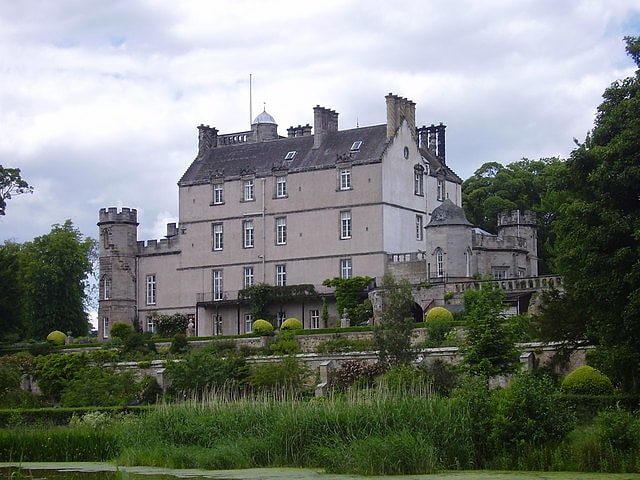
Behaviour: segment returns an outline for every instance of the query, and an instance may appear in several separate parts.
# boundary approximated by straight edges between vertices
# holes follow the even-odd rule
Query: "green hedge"
[[[149,410],[152,406],[135,405],[137,406],[117,407],[93,407],[71,408],[45,408],[23,409],[0,409],[0,428],[4,428],[28,426],[53,426],[68,425],[73,415],[80,416],[90,412],[105,412],[114,414],[118,413],[127,412],[137,413]]]

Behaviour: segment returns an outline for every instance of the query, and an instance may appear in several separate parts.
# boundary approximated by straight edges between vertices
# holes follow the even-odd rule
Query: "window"
[[[251,180],[245,180],[243,183],[243,200],[246,201],[251,201],[255,200],[254,179],[249,179]]]
[[[252,333],[253,315],[251,314],[244,314],[245,333]]]
[[[277,323],[278,327],[280,327],[287,317],[286,316],[286,312],[284,311],[280,311],[277,315]]]
[[[282,264],[278,264],[280,265],[276,265],[276,286],[286,286],[286,265]]]
[[[340,262],[340,277],[343,279],[347,279],[352,278],[352,260],[350,259],[341,259]]]
[[[223,282],[223,274],[222,270],[213,270],[213,298],[215,301],[224,299]]]
[[[287,234],[286,217],[278,217],[275,219],[276,223],[276,245],[282,245],[286,244],[287,240]]]
[[[109,276],[105,275],[104,274],[101,280],[100,289],[101,298],[102,300],[106,300],[110,299],[111,279]]]
[[[244,287],[246,288],[251,286],[254,285],[254,266],[244,267]]]
[[[213,332],[215,336],[223,335],[223,320],[221,315],[212,314]]]
[[[351,211],[341,211],[340,214],[340,239],[350,239],[352,235],[352,222]]]
[[[414,172],[414,194],[419,196],[423,196],[424,194],[424,180],[423,171],[420,169],[415,169]]]
[[[499,280],[506,279],[508,276],[508,267],[492,267],[492,274],[494,279]]]
[[[287,197],[287,180],[286,176],[282,175],[284,176],[277,176],[276,179],[276,197],[278,198],[282,198]]]
[[[147,319],[147,332],[155,333],[156,331],[156,327],[155,323],[154,318],[153,316],[148,316]]]
[[[311,328],[314,329],[319,329],[320,327],[320,311],[317,309],[312,309],[311,311],[310,309]]]
[[[213,246],[213,250],[216,251],[223,250],[223,225],[220,223],[216,224],[212,224]]]
[[[348,190],[352,188],[351,175],[351,169],[349,168],[343,168],[339,170],[340,180],[340,190]]]
[[[146,305],[156,305],[156,274],[151,274],[146,276]]]
[[[423,220],[423,216],[421,215],[416,215],[416,240],[421,241],[422,241],[424,237]]]
[[[439,277],[444,277],[444,252],[439,248],[437,248],[435,253],[436,261],[436,276]]]
[[[109,325],[109,321],[108,317],[103,317],[102,320],[103,334],[103,338],[109,338],[109,331],[110,333]]]
[[[245,220],[243,223],[243,244],[244,248],[254,248],[254,228],[252,220]]]
[[[445,188],[444,179],[438,179],[437,182],[437,200],[439,201],[443,201],[445,193],[444,192]]]
[[[294,157],[296,153],[296,151],[290,151],[286,154],[285,159],[286,160],[292,160]]]
[[[223,184],[218,183],[213,185],[213,204],[216,205],[220,205],[224,203],[224,191]]]
[[[363,142],[361,141],[355,141],[352,145],[350,149],[350,151],[359,151],[360,148]]]

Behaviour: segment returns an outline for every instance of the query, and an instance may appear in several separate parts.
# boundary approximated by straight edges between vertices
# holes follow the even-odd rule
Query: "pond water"
[[[167,480],[190,479],[249,480],[370,480],[374,479],[433,480],[640,480],[640,474],[618,474],[555,472],[497,472],[479,471],[451,472],[428,475],[413,475],[386,477],[363,477],[355,475],[336,475],[308,469],[266,468],[242,470],[209,471],[201,470],[176,470],[148,467],[119,467],[104,463],[24,463],[20,464],[0,463],[0,479],[23,480],[71,479],[80,480]]]

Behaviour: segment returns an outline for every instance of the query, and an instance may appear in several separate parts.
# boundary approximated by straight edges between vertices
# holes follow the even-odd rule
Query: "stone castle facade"
[[[331,289],[321,286],[325,279],[336,277],[369,276],[378,279],[388,273],[408,279],[415,284],[453,282],[484,275],[502,279],[537,277],[536,218],[531,212],[508,212],[499,218],[499,235],[492,235],[469,224],[462,210],[461,180],[445,162],[445,125],[416,126],[414,102],[389,93],[386,97],[386,124],[339,130],[337,112],[317,105],[313,110],[313,124],[288,128],[286,137],[280,136],[274,118],[265,111],[256,117],[250,130],[220,135],[217,129],[203,125],[198,126],[198,154],[179,181],[179,223],[168,224],[165,239],[138,241],[136,209],[105,208],[99,211],[100,267],[99,336],[108,339],[110,326],[117,322],[136,323],[144,330],[154,330],[154,314],[183,313],[192,319],[196,335],[203,336],[250,333],[253,320],[247,305],[237,299],[239,291],[253,284],[290,285],[311,284],[320,295],[317,299],[276,305],[279,320],[293,316],[302,320],[305,328],[321,328],[322,297],[328,301],[331,324],[340,321]],[[417,299],[418,308],[443,303],[442,298]]]

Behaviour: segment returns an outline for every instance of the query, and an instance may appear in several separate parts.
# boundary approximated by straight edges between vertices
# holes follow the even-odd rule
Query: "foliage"
[[[485,282],[478,290],[467,290],[464,295],[464,319],[467,326],[466,339],[461,349],[465,363],[468,367],[471,373],[481,375],[487,378],[497,375],[515,372],[519,365],[519,353],[515,346],[515,336],[513,330],[503,316],[503,304],[504,292],[491,282]]]
[[[19,168],[6,168],[0,165],[0,215],[6,215],[6,201],[17,195],[33,192],[33,187],[29,185],[26,181],[22,179]]]
[[[375,346],[373,340],[367,339],[350,339],[342,335],[335,335],[330,339],[319,343],[316,349],[316,353],[331,353],[342,352],[365,351],[371,351],[375,349]]]
[[[588,365],[585,365],[577,368],[567,375],[562,382],[561,387],[562,392],[569,394],[592,395],[610,395],[613,391],[613,387],[610,379],[600,371]]]
[[[329,379],[330,386],[342,392],[352,386],[365,387],[372,386],[376,377],[382,374],[388,367],[381,363],[375,363],[371,364],[352,360],[341,362],[340,368],[332,372]]]
[[[35,365],[33,374],[43,395],[51,400],[55,402],[60,400],[62,392],[69,382],[76,378],[89,364],[89,360],[87,356],[83,354],[56,354],[35,357]]]
[[[20,389],[21,377],[21,371],[20,366],[10,357],[4,356],[0,358],[0,402],[2,401],[4,396],[10,392],[18,391]]]
[[[247,380],[248,372],[245,359],[237,355],[229,355],[222,357],[214,355],[204,349],[193,349],[181,361],[167,363],[166,373],[171,382],[169,393],[174,395],[200,396],[211,390],[228,385],[232,386],[244,384]]]
[[[414,358],[415,353],[411,346],[411,336],[415,323],[412,312],[413,302],[411,287],[408,281],[404,279],[397,281],[389,275],[385,275],[382,280],[381,291],[383,298],[383,306],[380,321],[374,328],[374,339],[378,352],[379,362],[390,366],[409,363]]]
[[[328,303],[326,297],[322,297],[322,308],[321,313],[322,325],[323,329],[328,327],[329,318]]]
[[[275,362],[257,363],[251,366],[248,382],[251,386],[259,390],[264,389],[273,389],[277,387],[288,389],[299,392],[304,391],[305,380],[309,374],[308,369],[293,356],[287,356]]]
[[[24,296],[23,293],[23,288],[19,278],[19,258],[22,245],[8,241],[0,246],[0,313],[0,341],[16,340],[26,337],[26,331],[22,304]]]
[[[152,314],[158,335],[164,338],[168,338],[178,334],[185,334],[189,323],[188,315],[176,313],[172,315],[160,314]]]
[[[186,335],[183,333],[178,333],[173,336],[169,351],[173,354],[180,354],[185,352],[188,348],[188,343]]]
[[[293,301],[300,301],[304,299],[314,299],[318,296],[314,286],[310,284],[276,286],[260,283],[242,289],[238,293],[238,301],[245,301],[249,303],[249,311],[253,318],[275,319],[275,315],[269,312],[269,308],[275,305],[281,305]]]
[[[109,330],[110,337],[114,338],[112,337],[118,338],[124,341],[132,332],[132,328],[130,324],[119,322],[115,322]]]
[[[366,276],[356,276],[347,279],[338,277],[324,280],[323,285],[334,288],[335,289],[336,305],[339,316],[346,310],[352,325],[358,325],[365,324],[372,316],[372,307],[369,311],[369,305],[360,306],[367,297],[365,292],[373,278]]]
[[[266,320],[262,319],[258,319],[253,322],[252,331],[258,335],[265,336],[273,334],[274,328],[272,324]]]
[[[67,337],[64,333],[58,330],[54,330],[47,335],[46,340],[52,344],[60,346],[65,344],[65,341]]]
[[[431,380],[424,370],[415,367],[409,364],[399,364],[383,372],[380,376],[376,378],[376,384],[380,386],[390,393],[396,395],[429,395],[432,391],[432,385]]]
[[[612,447],[612,448],[624,451],[640,451],[640,418],[637,412],[632,412],[618,408],[601,411],[597,416],[594,422],[601,442]]]
[[[96,254],[96,245],[94,240],[85,238],[68,219],[63,225],[53,225],[51,232],[23,245],[20,256],[20,281],[23,287],[23,303],[30,334],[35,338],[44,338],[51,330],[70,331],[75,336],[87,335],[89,330],[85,304],[88,300],[87,289],[89,276],[92,272],[92,261]]]
[[[281,330],[278,335],[275,342],[271,343],[269,346],[269,350],[273,353],[279,355],[290,355],[295,354],[300,352],[300,346],[296,338],[294,331],[288,330],[283,331]]]
[[[428,311],[425,317],[425,322],[431,322],[436,321],[449,323],[453,322],[453,315],[450,311],[443,307],[434,307]]]
[[[425,328],[427,337],[426,342],[426,347],[435,347],[443,345],[447,339],[447,335],[451,332],[454,318],[452,313],[448,310],[442,307],[435,307],[428,311],[425,320]]]
[[[436,359],[426,364],[420,365],[418,368],[422,375],[428,378],[433,392],[445,396],[449,396],[454,389],[460,385],[460,369],[456,366],[440,359]]]
[[[555,270],[562,275],[565,292],[559,299],[568,308],[579,312],[580,328],[585,338],[592,340],[600,351],[598,367],[614,381],[629,392],[638,393],[640,389],[640,252],[638,245],[640,225],[640,121],[640,60],[637,54],[640,43],[640,37],[626,37],[627,52],[639,67],[633,76],[613,83],[603,94],[603,101],[598,108],[594,128],[584,141],[572,152],[558,188],[568,196],[553,225]]]
[[[290,317],[285,320],[280,327],[280,330],[300,330],[303,328],[302,323],[299,319],[292,317]]]
[[[112,368],[106,368],[102,366],[84,368],[67,383],[61,393],[62,405],[66,407],[93,406],[123,406],[132,402],[136,399],[139,389],[132,370],[119,373]]]

